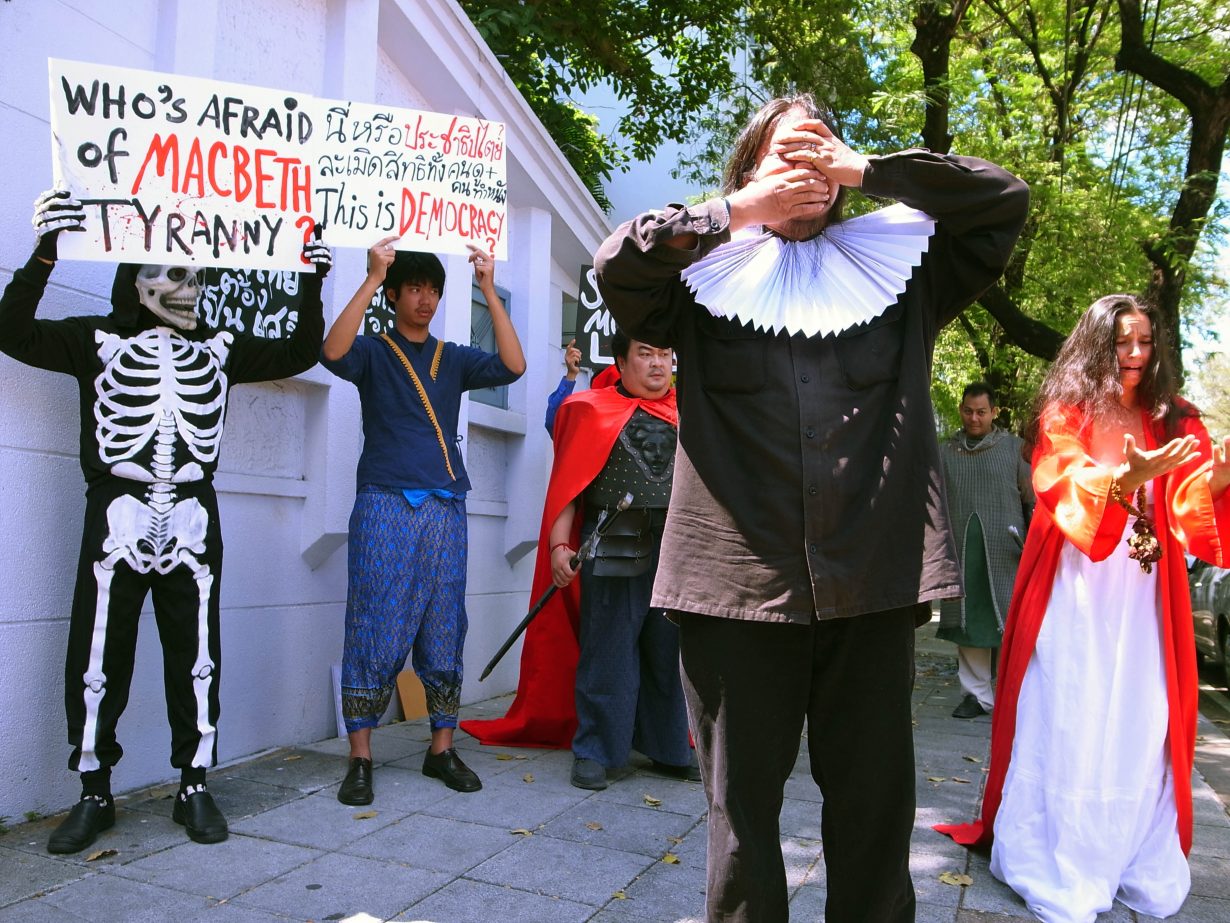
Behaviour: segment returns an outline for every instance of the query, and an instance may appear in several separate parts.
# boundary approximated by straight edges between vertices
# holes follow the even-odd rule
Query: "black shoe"
[[[81,851],[92,843],[100,832],[112,827],[115,822],[115,803],[110,796],[89,795],[83,797],[71,810],[65,820],[60,823],[50,836],[47,845],[48,852],[55,854],[71,854]]]
[[[172,817],[175,823],[185,826],[189,838],[198,843],[216,843],[228,839],[228,826],[225,818],[204,785],[197,785],[181,790],[176,797]]]
[[[349,761],[349,767],[346,775],[337,792],[337,799],[343,804],[355,806],[370,805],[374,798],[374,793],[372,781],[372,762],[370,758],[352,757]]]
[[[608,785],[605,766],[595,760],[583,758],[575,758],[570,780],[572,785],[578,788],[597,791],[604,790]]]
[[[422,772],[426,776],[443,780],[446,786],[458,792],[473,792],[482,789],[482,784],[477,775],[465,765],[454,749],[450,748],[438,754],[434,754],[429,750],[425,755]]]
[[[701,782],[701,777],[699,767],[694,761],[686,765],[677,765],[665,763],[651,758],[651,763],[648,769],[652,772],[667,777],[692,782]]]
[[[962,701],[952,712],[952,716],[957,718],[968,719],[978,717],[989,713],[983,708],[974,694],[966,694]]]

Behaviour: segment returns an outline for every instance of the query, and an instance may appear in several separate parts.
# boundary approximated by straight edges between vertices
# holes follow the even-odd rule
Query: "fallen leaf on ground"
[[[96,851],[90,854],[85,861],[92,862],[100,859],[118,855],[118,849],[110,848]]]
[[[973,884],[973,880],[970,876],[951,871],[945,871],[938,876],[938,880],[943,883],[956,886],[968,886]]]
[[[643,799],[644,803],[649,806],[660,806],[662,803],[661,799],[655,797],[647,794],[644,794]]]
[[[970,784],[971,780],[963,778],[957,777],[952,777],[951,781],[958,783],[965,784]]]
[[[378,812],[373,810],[356,813],[353,815],[353,819],[360,820],[372,819],[378,816]]]
[[[612,899],[619,900],[627,900],[628,898],[627,893],[621,890],[613,893],[612,895]]]
[[[592,821],[585,824],[586,828],[592,831],[597,831],[603,829],[603,825],[596,821]]]
[[[523,777],[523,781],[526,783],[534,783],[534,777],[532,773],[526,773]]]
[[[303,759],[303,756],[299,754],[292,754],[284,757],[283,761],[294,761]]]
[[[962,758],[966,761],[973,763],[981,763],[982,759],[978,757],[966,755]]]
[[[672,853],[668,853],[663,856],[662,861],[668,864],[677,864],[681,861],[678,856]]]
[[[519,755],[505,754],[501,753],[496,756],[496,759],[500,761],[508,761],[525,760],[528,758],[523,755]]]
[[[929,777],[926,779],[930,782],[937,783],[945,781],[947,777]]]
[[[517,828],[509,831],[511,835],[530,836],[532,835],[532,831],[528,829],[524,828]]]

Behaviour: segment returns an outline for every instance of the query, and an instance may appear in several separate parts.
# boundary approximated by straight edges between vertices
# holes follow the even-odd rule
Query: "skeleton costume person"
[[[172,736],[171,764],[182,772],[172,817],[199,843],[226,839],[228,824],[205,787],[205,771],[216,761],[220,679],[219,594],[222,549],[217,500],[213,487],[230,385],[290,377],[314,365],[323,331],[321,283],[331,264],[328,250],[317,241],[304,247],[304,255],[319,271],[301,275],[304,296],[297,325],[290,338],[275,340],[208,328],[196,318],[197,276],[191,269],[123,264],[116,270],[110,315],[37,320],[35,314],[56,259],[56,235],[82,228],[82,208],[65,190],[46,192],[35,204],[37,249],[0,296],[0,350],[22,363],[75,376],[80,390],[80,462],[87,484],[84,530],[69,630],[65,675],[65,698],[72,769],[82,773],[83,796],[47,843],[51,853],[76,853],[115,822],[109,774],[122,755],[115,728],[127,702],[141,606],[151,592],[164,658],[165,691]]]

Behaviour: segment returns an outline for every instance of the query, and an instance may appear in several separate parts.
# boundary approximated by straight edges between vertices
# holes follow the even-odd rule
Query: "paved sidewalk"
[[[376,801],[369,809],[341,806],[333,796],[344,769],[345,743],[337,739],[269,754],[212,772],[210,787],[231,822],[231,838],[221,845],[192,844],[170,818],[173,785],[144,790],[120,798],[117,825],[79,857],[51,857],[45,842],[58,817],[20,825],[0,837],[0,923],[43,923],[47,921],[272,923],[276,921],[430,921],[434,923],[687,923],[702,920],[705,858],[704,799],[700,785],[663,779],[635,766],[602,792],[581,792],[568,784],[569,752],[484,748],[460,733],[457,744],[485,784],[478,794],[456,794],[419,773],[429,734],[424,721],[385,726],[374,733]],[[925,630],[920,634],[919,673],[914,699],[919,805],[911,859],[920,923],[1032,920],[1015,894],[989,876],[987,863],[929,829],[932,823],[973,817],[987,757],[990,719],[954,720],[949,715],[960,697],[951,650]],[[819,840],[819,793],[809,777],[805,741],[780,820],[790,887],[792,921],[822,921],[825,883]],[[1175,921],[1230,921],[1230,818],[1212,789],[1196,778],[1192,895]],[[503,714],[510,700],[506,696],[464,709],[466,718]],[[1226,741],[1218,727],[1202,718],[1200,732],[1204,743]],[[1098,921],[1145,920],[1118,906]],[[969,886],[941,882],[944,872],[970,876]]]

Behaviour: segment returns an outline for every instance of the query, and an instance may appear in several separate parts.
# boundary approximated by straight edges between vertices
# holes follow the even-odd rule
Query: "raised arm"
[[[337,317],[326,335],[321,352],[325,359],[336,362],[349,352],[361,328],[366,311],[383,284],[388,270],[395,257],[395,250],[391,244],[399,238],[392,236],[379,241],[368,250],[367,274],[357,290]]]
[[[317,225],[312,239],[303,246],[303,259],[315,267],[314,273],[300,273],[301,298],[296,326],[289,336],[284,338],[237,337],[233,345],[228,371],[233,383],[264,381],[290,377],[310,369],[319,358],[324,328],[322,294],[322,284],[332,265],[332,257],[321,239],[322,227]]]
[[[526,363],[518,336],[503,303],[496,290],[494,280],[494,262],[491,256],[473,245],[469,245],[471,252],[469,261],[473,264],[475,279],[487,303],[492,321],[498,356],[508,370],[517,376],[522,375],[526,368]]]
[[[25,266],[17,270],[0,299],[0,351],[23,363],[52,371],[74,374],[82,357],[83,327],[72,321],[36,321],[35,314],[58,256],[57,240],[60,233],[84,230],[85,213],[80,204],[67,189],[52,189],[41,194],[35,201],[32,221],[36,237],[35,249]]]
[[[938,230],[923,265],[932,293],[931,303],[937,330],[952,319],[999,279],[1008,263],[1027,216],[1029,207],[1029,186],[1000,166],[977,158],[914,150],[870,159],[861,188],[866,194],[895,199],[938,220]]]

